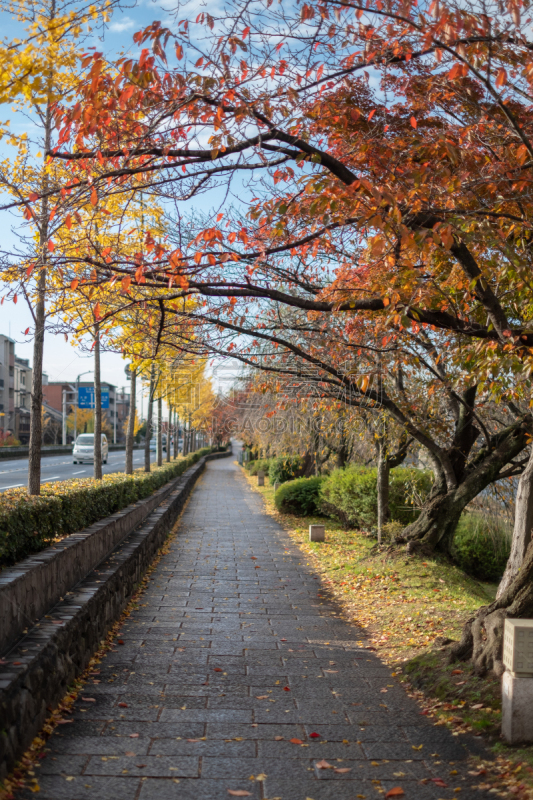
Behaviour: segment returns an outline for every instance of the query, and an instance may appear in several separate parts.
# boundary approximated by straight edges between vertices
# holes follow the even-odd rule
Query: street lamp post
[[[94,370],[90,370],[85,372],[78,375],[76,381],[76,394],[74,408],[74,443],[77,438],[77,411],[79,399],[79,385],[80,379],[83,375],[88,374],[92,374]]]

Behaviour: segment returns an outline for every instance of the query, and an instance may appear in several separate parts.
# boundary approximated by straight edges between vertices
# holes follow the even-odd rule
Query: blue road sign
[[[78,387],[78,408],[85,409],[95,409],[95,397],[93,385],[88,387]],[[102,390],[101,395],[101,409],[109,409],[109,391]]]

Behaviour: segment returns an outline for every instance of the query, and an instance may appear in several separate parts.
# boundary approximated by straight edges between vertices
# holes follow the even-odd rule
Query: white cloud
[[[136,26],[136,22],[131,18],[126,16],[122,20],[118,20],[110,24],[109,29],[112,32],[122,33],[123,32],[131,29]]]

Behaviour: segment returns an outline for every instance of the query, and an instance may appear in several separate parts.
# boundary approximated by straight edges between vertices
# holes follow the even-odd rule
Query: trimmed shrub
[[[502,577],[510,552],[512,529],[502,520],[476,512],[466,511],[462,515],[455,533],[452,548],[452,556],[460,568],[472,576],[485,581],[497,581]]]
[[[261,469],[266,475],[269,473],[269,470],[271,459],[260,459],[246,463],[246,468],[251,476],[256,476]]]
[[[299,516],[305,516],[320,513],[320,488],[325,479],[322,475],[308,478],[301,478],[284,483],[276,492],[274,498],[277,510],[284,513],[290,513]]]
[[[270,461],[269,472],[269,481],[272,486],[276,481],[281,484],[296,479],[300,473],[302,464],[300,456],[286,456],[274,458]]]
[[[377,469],[353,466],[340,470],[335,470],[323,483],[320,495],[320,506],[323,512],[340,518],[346,527],[370,529],[377,524]],[[419,511],[413,504],[414,498],[423,499],[430,490],[432,483],[432,474],[428,471],[397,467],[390,472],[389,502],[392,520],[407,525],[418,517]]]
[[[24,487],[5,491],[0,496],[0,566],[7,566],[43,549],[56,540],[81,530],[139,500],[147,497],[166,483],[184,472],[203,456],[211,452],[211,448],[204,448],[188,456],[152,469],[150,474],[138,469],[131,475],[116,473],[105,475],[100,482],[90,478],[42,484],[40,496],[30,496]]]

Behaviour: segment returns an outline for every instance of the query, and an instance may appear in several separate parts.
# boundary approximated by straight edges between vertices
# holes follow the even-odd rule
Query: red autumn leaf
[[[376,109],[373,109],[369,114],[367,120],[370,121],[372,121],[371,120],[375,114],[376,113]]]
[[[29,327],[25,329],[24,334],[25,335],[27,335],[29,333],[30,329]]]
[[[48,247],[49,252],[53,252],[55,248],[54,242],[51,240],[49,240],[47,244],[47,249]]]
[[[221,672],[223,671],[222,668],[217,668],[219,667],[215,668],[212,670],[216,672]]]
[[[290,691],[290,687],[286,686],[282,688],[284,689],[282,690],[286,691]]]
[[[404,790],[400,787],[393,787],[392,789],[388,791],[385,795],[386,798],[393,797],[399,797],[404,795],[405,794]]]
[[[415,117],[413,115],[410,120],[411,127],[412,126],[415,130],[417,127],[417,121]]]
[[[309,738],[320,738],[320,734],[319,734],[315,732],[311,732],[313,733],[309,734]]]
[[[124,641],[121,639],[119,639],[118,642],[119,645],[124,645]]]
[[[128,706],[128,704],[124,702],[119,702],[118,705],[118,707],[123,708],[127,708]]]

